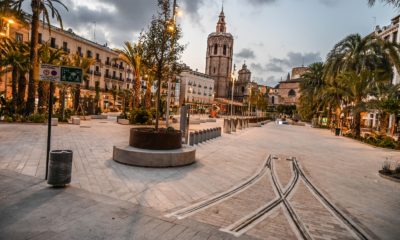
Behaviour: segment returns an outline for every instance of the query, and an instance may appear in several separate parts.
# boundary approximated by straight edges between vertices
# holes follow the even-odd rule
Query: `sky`
[[[227,29],[234,37],[234,62],[239,70],[245,61],[252,73],[252,80],[264,85],[273,86],[286,77],[291,68],[325,60],[327,54],[334,45],[349,34],[358,33],[364,35],[371,33],[376,25],[386,26],[390,24],[390,20],[400,12],[392,7],[379,2],[374,7],[369,7],[366,0],[192,0],[176,0],[183,13],[177,20],[182,27],[183,37],[180,42],[187,46],[181,60],[193,69],[204,73],[205,67],[207,35],[214,31],[223,4],[227,25]],[[111,47],[121,47],[124,41],[136,41],[140,32],[146,29],[157,10],[157,0],[63,0],[69,9],[68,13],[61,9],[65,29],[72,28],[75,33],[101,44],[107,43]]]

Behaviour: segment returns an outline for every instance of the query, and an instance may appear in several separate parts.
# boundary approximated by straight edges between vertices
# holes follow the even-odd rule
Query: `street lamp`
[[[176,18],[177,14],[178,16],[182,15],[182,12],[179,10],[178,9],[177,5],[176,0],[174,0],[173,5],[173,9],[172,20],[168,22],[167,31],[170,32],[172,35],[171,48],[170,53],[172,58],[175,37],[176,27]],[[168,129],[169,125],[170,105],[171,91],[171,77],[173,76],[169,76],[168,81],[167,89],[166,118],[166,126]]]
[[[233,116],[233,105],[234,91],[235,75],[236,69],[236,65],[234,65],[234,67],[231,78],[232,80],[232,84],[231,99],[231,119]]]

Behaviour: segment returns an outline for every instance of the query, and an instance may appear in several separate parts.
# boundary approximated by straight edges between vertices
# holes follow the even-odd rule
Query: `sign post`
[[[60,82],[70,84],[82,84],[83,72],[82,68],[63,66],[58,66],[47,64],[41,64],[39,71],[39,81],[46,81],[50,82],[50,89],[48,105],[48,126],[47,147],[46,162],[45,181],[48,177],[48,169],[50,152],[51,142],[51,122],[53,107],[53,95],[54,83]]]

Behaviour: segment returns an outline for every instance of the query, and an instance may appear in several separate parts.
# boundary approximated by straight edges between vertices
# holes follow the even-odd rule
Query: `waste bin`
[[[50,152],[50,156],[47,183],[54,186],[61,187],[71,182],[71,173],[72,167],[73,151],[71,150],[54,150]]]
[[[340,134],[340,128],[335,128],[335,136],[339,136]]]

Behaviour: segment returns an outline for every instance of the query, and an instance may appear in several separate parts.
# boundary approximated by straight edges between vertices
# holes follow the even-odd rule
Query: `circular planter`
[[[129,145],[138,148],[142,149],[159,150],[168,150],[179,149],[183,146],[181,142],[182,140],[181,132],[177,130],[171,131],[166,131],[166,129],[160,129],[156,131],[152,128],[131,128],[130,133]]]

